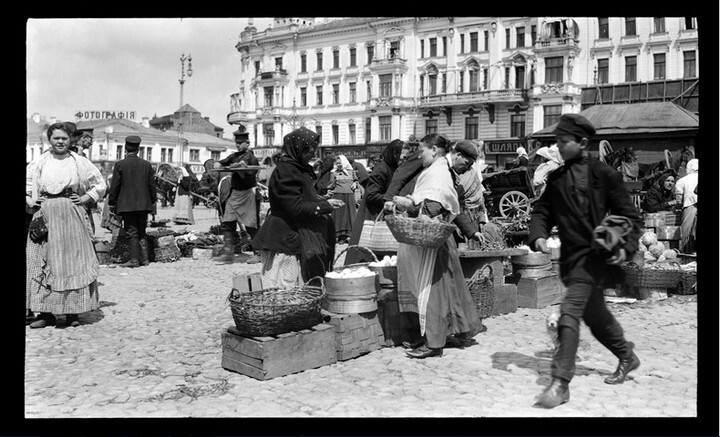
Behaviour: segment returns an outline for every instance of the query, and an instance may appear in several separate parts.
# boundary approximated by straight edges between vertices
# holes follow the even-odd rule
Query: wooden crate
[[[659,227],[656,233],[659,240],[681,240],[680,233],[680,226],[667,225],[662,227]]]
[[[510,283],[504,283],[501,288],[496,287],[494,298],[495,299],[493,309],[491,313],[494,316],[511,313],[516,311],[518,307],[518,302],[517,285]]]
[[[234,290],[235,289],[242,293],[250,291],[255,291],[262,290],[262,279],[260,273],[253,273],[251,274],[234,274],[232,281]]]
[[[335,346],[335,334],[333,326],[326,324],[318,324],[309,329],[281,334],[273,337],[247,337],[240,335],[234,326],[229,327],[227,332],[222,333],[222,357],[221,364],[223,368],[252,377],[259,380],[266,380],[332,364],[338,361]]]
[[[366,313],[352,314],[336,314],[322,309],[323,318],[326,324],[332,325],[335,329],[335,346],[337,361],[343,361],[380,349],[385,343],[385,337],[376,311]]]
[[[527,278],[516,275],[512,275],[508,277],[508,281],[517,285],[517,306],[520,308],[543,308],[550,305],[558,304],[561,302],[564,292],[564,288],[557,273],[553,272],[549,272],[548,274],[540,277]]]

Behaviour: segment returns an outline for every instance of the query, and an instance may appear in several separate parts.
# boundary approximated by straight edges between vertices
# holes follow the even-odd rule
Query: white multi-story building
[[[239,91],[232,94],[228,122],[246,127],[254,146],[281,146],[283,136],[299,125],[321,133],[323,146],[356,145],[412,136],[419,138],[435,131],[456,140],[462,138],[483,140],[488,161],[500,164],[520,145],[532,149],[535,143],[526,136],[555,122],[562,113],[581,111],[583,88],[614,84],[697,79],[698,45],[697,23],[695,17],[492,17],[296,18],[275,18],[272,26],[260,33],[251,24],[245,28],[236,47],[241,55]]]

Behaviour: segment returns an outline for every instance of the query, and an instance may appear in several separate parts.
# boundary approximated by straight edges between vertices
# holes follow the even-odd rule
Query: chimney
[[[143,117],[142,120],[141,125],[144,127],[148,128],[150,127],[149,122],[149,117]]]
[[[33,113],[32,115],[32,119],[34,123],[39,124],[40,122],[40,117],[39,113]]]

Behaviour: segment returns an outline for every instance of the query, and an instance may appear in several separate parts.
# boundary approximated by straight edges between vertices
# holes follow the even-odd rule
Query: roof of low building
[[[699,116],[671,102],[648,102],[646,103],[595,105],[584,110],[579,113],[588,119],[597,128],[594,136],[616,134],[643,133],[657,133],[698,129],[699,123]],[[539,137],[552,136],[557,123],[531,134],[531,137]]]

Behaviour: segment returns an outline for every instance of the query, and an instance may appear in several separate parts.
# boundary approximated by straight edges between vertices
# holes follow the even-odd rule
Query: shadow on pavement
[[[511,363],[519,368],[533,370],[539,375],[536,384],[542,386],[547,386],[551,380],[550,374],[551,370],[552,354],[548,358],[528,356],[517,352],[497,352],[492,355],[492,368],[507,371],[511,371],[507,368]],[[581,365],[576,365],[575,376],[586,376],[592,374],[596,374],[605,376],[611,372],[601,371],[594,368]],[[545,356],[547,352],[540,352],[535,355],[540,355]]]

